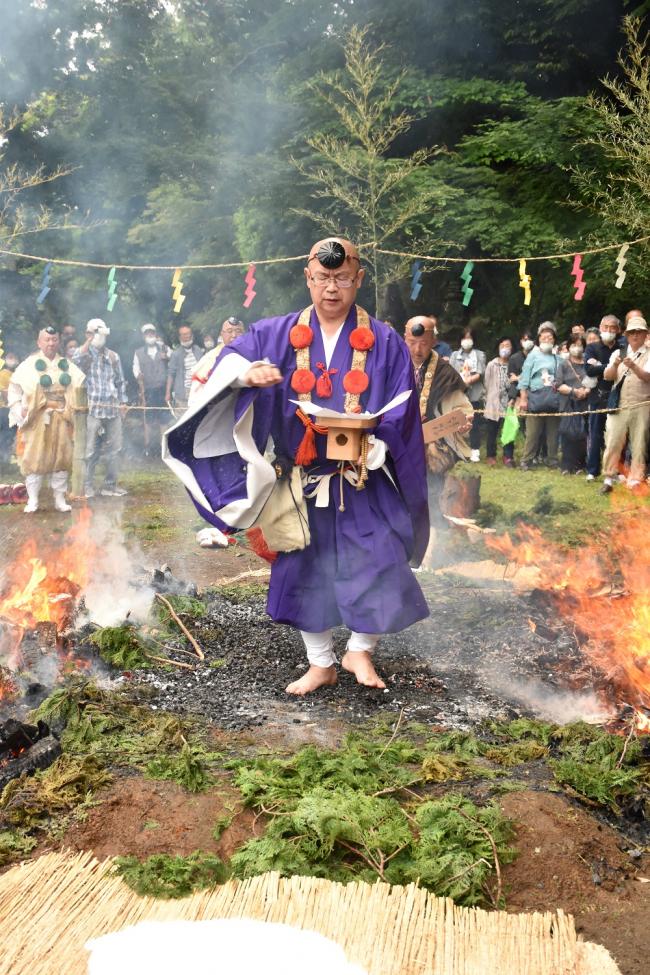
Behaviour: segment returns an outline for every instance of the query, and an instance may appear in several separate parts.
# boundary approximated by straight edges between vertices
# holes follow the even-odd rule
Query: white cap
[[[98,333],[106,335],[110,334],[110,329],[102,319],[95,318],[88,321],[86,328],[86,332]]]
[[[142,334],[144,334],[148,331],[156,331],[156,327],[155,325],[151,323],[147,323],[142,326],[141,329]]]
[[[630,317],[626,325],[625,332],[632,331],[640,330],[647,331],[648,327],[646,320],[642,317],[637,315]]]

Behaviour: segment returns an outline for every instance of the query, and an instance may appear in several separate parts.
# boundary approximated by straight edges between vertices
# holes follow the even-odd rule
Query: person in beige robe
[[[59,352],[60,337],[54,328],[48,327],[39,332],[37,343],[38,351],[27,357],[14,371],[8,390],[9,422],[18,429],[21,446],[19,461],[21,472],[25,479],[28,501],[24,511],[29,514],[38,510],[40,490],[45,476],[49,474],[56,511],[67,512],[71,510],[66,500],[69,473],[72,467],[74,391],[86,381],[83,372]]]

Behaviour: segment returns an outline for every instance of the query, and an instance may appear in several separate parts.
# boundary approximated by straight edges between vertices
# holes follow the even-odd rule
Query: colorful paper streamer
[[[464,306],[468,306],[472,298],[474,291],[470,286],[474,265],[474,261],[467,261],[461,274],[461,278],[463,282],[462,290],[463,296],[462,303]]]
[[[172,285],[173,293],[172,298],[174,302],[174,306],[173,311],[179,314],[186,297],[182,292],[184,284],[182,280],[182,270],[178,267],[174,272],[172,279]]]
[[[519,287],[524,288],[524,305],[529,306],[531,302],[531,290],[532,276],[527,272],[526,267],[527,263],[525,258],[519,259]]]
[[[245,276],[246,287],[245,292],[245,299],[243,303],[243,307],[246,308],[250,307],[256,295],[255,287],[256,283],[255,273],[256,267],[255,263],[251,263]]]
[[[35,302],[40,305],[44,302],[51,289],[50,286],[50,277],[52,266],[52,262],[48,262],[45,266],[41,286],[41,290]]]
[[[411,288],[410,297],[412,301],[416,301],[423,287],[421,280],[422,276],[421,266],[422,268],[422,261],[417,260],[413,262],[411,270],[412,272]]]
[[[621,247],[618,253],[616,261],[616,266],[617,276],[615,286],[618,289],[622,289],[626,276],[625,266],[627,262],[627,253],[629,249],[629,244],[625,243]]]
[[[582,254],[575,254],[571,273],[575,278],[575,292],[574,299],[577,301],[582,300],[586,287],[583,270],[581,266]]]
[[[107,311],[112,312],[117,299],[116,267],[112,267],[107,276],[108,290]]]

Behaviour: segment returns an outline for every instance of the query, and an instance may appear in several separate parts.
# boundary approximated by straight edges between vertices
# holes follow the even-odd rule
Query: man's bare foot
[[[294,695],[303,696],[312,692],[322,686],[334,686],[337,682],[337,675],[335,665],[325,668],[314,665],[310,665],[308,671],[298,680],[288,685],[285,692]]]
[[[364,651],[347,651],[341,662],[342,667],[355,675],[357,682],[365,686],[385,689],[386,685],[376,672],[372,662],[371,653]]]

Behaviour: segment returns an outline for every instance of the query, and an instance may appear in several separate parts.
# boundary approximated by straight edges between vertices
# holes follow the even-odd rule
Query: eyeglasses
[[[356,276],[344,275],[333,275],[333,276],[320,272],[316,272],[310,276],[312,281],[319,286],[327,285],[331,280],[339,287],[345,289],[353,286]]]

